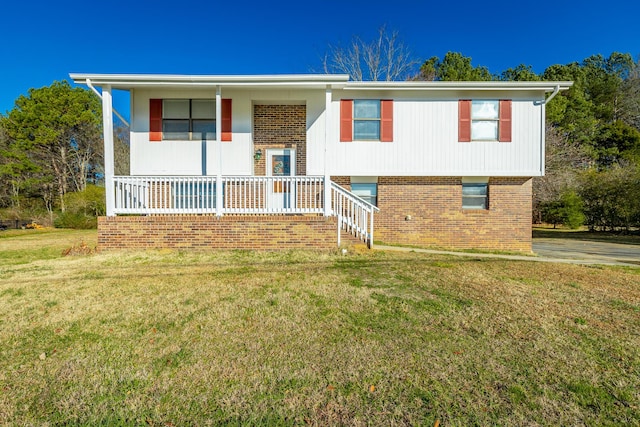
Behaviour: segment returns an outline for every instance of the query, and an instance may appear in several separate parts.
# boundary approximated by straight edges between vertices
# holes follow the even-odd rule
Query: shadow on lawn
[[[574,240],[589,241],[604,242],[625,244],[636,245],[640,245],[640,230],[634,230],[627,234],[620,232],[610,232],[579,230],[572,230],[559,228],[557,229],[542,227],[534,227],[532,233],[533,238],[570,239]]]

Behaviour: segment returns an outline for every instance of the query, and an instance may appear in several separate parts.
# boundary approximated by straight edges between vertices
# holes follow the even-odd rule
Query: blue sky
[[[447,51],[456,51],[472,58],[474,65],[485,65],[494,73],[523,63],[540,72],[550,65],[579,61],[597,52],[607,56],[614,51],[630,53],[636,58],[640,55],[640,33],[637,26],[640,4],[636,1],[609,3],[593,0],[520,2],[497,0],[483,4],[477,0],[441,1],[346,1],[288,1],[250,2],[241,0],[219,1],[113,0],[107,1],[5,0],[0,17],[0,114],[10,110],[19,95],[26,94],[29,88],[49,85],[55,80],[67,79],[70,72],[95,73],[252,74],[308,73],[320,68],[320,59],[329,44],[347,44],[354,34],[366,39],[374,38],[380,25],[396,31],[418,59],[425,60],[432,56],[443,57]]]

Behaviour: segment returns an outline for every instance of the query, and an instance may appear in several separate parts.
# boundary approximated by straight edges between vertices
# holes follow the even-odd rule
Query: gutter
[[[85,84],[95,93],[96,93],[99,98],[102,99],[102,94],[92,85],[91,80],[87,77]],[[125,120],[123,116],[117,111],[112,106],[112,110],[115,115],[128,127],[130,127],[129,123]]]

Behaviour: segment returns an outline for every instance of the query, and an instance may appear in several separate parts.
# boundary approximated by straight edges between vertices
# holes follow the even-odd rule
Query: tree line
[[[583,224],[594,230],[630,231],[640,227],[640,65],[630,54],[614,52],[606,58],[598,53],[578,62],[551,65],[538,75],[529,65],[521,64],[494,74],[486,67],[471,64],[473,59],[457,52],[448,52],[442,59],[435,56],[422,61],[415,60],[396,34],[382,28],[375,39],[367,42],[357,37],[346,47],[330,46],[322,61],[323,71],[349,74],[355,80],[500,81],[573,81],[574,85],[567,91],[559,93],[546,107],[547,130],[546,139],[546,176],[533,179],[533,221],[577,227]],[[103,173],[102,113],[100,99],[89,90],[70,86],[68,82],[63,81],[38,89],[32,89],[15,101],[14,108],[0,117],[0,218],[36,218],[51,222],[58,219],[59,225],[94,224],[88,219],[104,212],[104,204],[100,189]],[[115,132],[116,174],[128,174],[128,129],[118,125]]]
[[[32,89],[17,99],[13,109],[0,117],[0,219],[21,219],[36,220],[43,223],[53,223],[56,219],[61,226],[92,226],[95,222],[95,216],[104,213],[104,197],[99,188],[103,180],[103,150],[101,101],[95,94],[83,88],[72,87],[65,80],[42,88]],[[120,158],[119,164],[128,167],[128,133],[120,126],[116,132],[116,150]]]

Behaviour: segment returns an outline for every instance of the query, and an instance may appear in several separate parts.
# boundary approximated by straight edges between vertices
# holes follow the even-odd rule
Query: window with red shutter
[[[362,100],[341,100],[340,115],[340,142],[363,141],[370,141],[393,142],[393,100],[384,100],[364,99]]]
[[[459,100],[458,133],[458,142],[485,141],[511,142],[512,138],[512,100]]]

